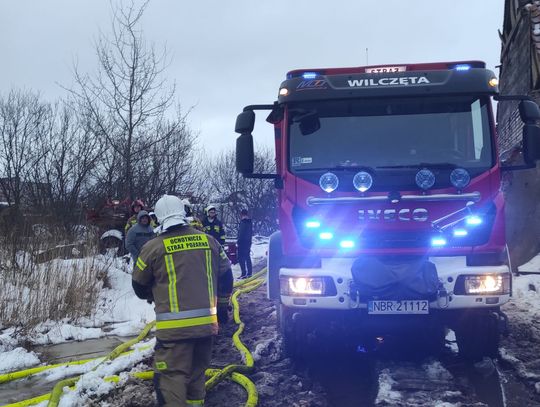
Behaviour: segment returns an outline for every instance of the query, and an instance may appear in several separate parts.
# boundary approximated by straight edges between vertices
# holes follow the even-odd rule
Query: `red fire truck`
[[[506,327],[506,318],[499,307],[510,299],[512,276],[505,239],[504,198],[500,188],[502,171],[530,168],[540,157],[540,108],[527,96],[499,96],[497,77],[479,61],[455,62],[296,70],[289,72],[280,87],[277,101],[270,105],[248,105],[236,120],[237,170],[246,177],[273,179],[279,191],[279,231],[270,238],[268,261],[268,296],[278,303],[280,324],[286,349],[294,356],[314,338],[325,334],[370,344],[369,339],[400,336],[404,328],[434,339],[437,345],[443,344],[447,328],[454,330],[460,352],[464,357],[472,359],[497,355],[500,334]],[[517,104],[523,123],[523,140],[510,155],[522,157],[522,164],[504,165],[497,149],[492,99]],[[275,128],[276,174],[253,174],[253,132],[256,110],[270,110],[268,120]]]

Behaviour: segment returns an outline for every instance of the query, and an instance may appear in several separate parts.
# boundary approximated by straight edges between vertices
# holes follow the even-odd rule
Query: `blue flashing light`
[[[319,75],[315,72],[304,72],[302,75],[303,79],[314,79]]]
[[[482,224],[482,218],[478,216],[474,215],[467,217],[466,221],[467,225],[473,226],[477,226],[481,224]]]
[[[312,221],[307,221],[305,225],[308,228],[312,229],[319,228],[321,226],[320,222],[315,220],[310,220]]]
[[[329,232],[323,232],[319,234],[319,238],[322,240],[329,240],[333,239],[333,233]]]
[[[346,249],[354,248],[355,244],[354,241],[350,240],[344,240],[340,242],[340,247]]]
[[[436,237],[432,239],[431,243],[433,247],[441,247],[446,245],[447,243],[446,239],[441,237]]]
[[[454,237],[464,237],[468,235],[468,231],[464,229],[455,229],[453,232]]]
[[[455,65],[453,69],[457,70],[458,71],[469,71],[467,70],[471,69],[471,65],[465,64],[457,64],[459,65]]]

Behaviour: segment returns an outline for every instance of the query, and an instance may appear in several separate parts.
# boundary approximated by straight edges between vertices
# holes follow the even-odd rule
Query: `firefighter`
[[[225,239],[226,235],[224,227],[221,221],[217,217],[216,207],[214,205],[210,205],[205,209],[206,215],[202,223],[204,230],[204,232],[214,237],[222,246],[225,245]]]
[[[186,218],[189,224],[189,225],[198,230],[203,231],[204,231],[204,229],[202,223],[198,218],[195,213],[192,205],[187,198],[182,201],[184,205],[186,212]]]
[[[137,216],[139,212],[140,211],[144,209],[144,204],[141,200],[137,199],[132,202],[131,206],[131,210],[132,214],[126,223],[124,233],[127,234],[128,230],[137,223]]]
[[[156,318],[156,340],[154,362],[154,384],[159,406],[203,406],[205,394],[205,371],[210,365],[212,336],[217,334],[218,324],[227,322],[229,301],[233,283],[233,278],[230,263],[222,248],[214,238],[189,226],[186,219],[184,206],[179,198],[165,194],[155,205],[155,213],[164,230],[161,234],[144,245],[134,267],[132,278],[133,288],[139,298],[155,301]]]

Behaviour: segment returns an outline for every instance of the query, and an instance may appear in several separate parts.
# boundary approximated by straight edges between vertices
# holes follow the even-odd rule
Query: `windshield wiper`
[[[457,164],[453,163],[443,163],[445,162],[437,163],[431,163],[421,162],[423,163],[413,164],[403,165],[383,166],[379,166],[375,168],[378,169],[388,169],[411,168],[420,168],[424,167],[437,168],[444,168],[442,169],[451,168],[457,168]]]

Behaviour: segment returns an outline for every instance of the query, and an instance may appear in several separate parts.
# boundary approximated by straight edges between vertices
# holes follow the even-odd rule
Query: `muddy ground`
[[[466,364],[455,354],[455,344],[448,343],[446,354],[437,358],[411,355],[409,349],[397,349],[407,356],[393,360],[380,354],[370,358],[360,355],[347,355],[338,353],[334,356],[323,355],[313,363],[294,363],[283,355],[281,340],[276,330],[276,314],[274,304],[266,299],[265,287],[261,286],[258,290],[240,297],[241,317],[247,326],[241,338],[255,356],[255,369],[248,375],[256,385],[259,393],[259,407],[289,407],[432,406],[437,405],[447,407],[483,406],[498,407],[540,407],[540,322],[537,316],[513,302],[503,307],[509,318],[510,334],[501,341],[501,357],[494,362],[475,367]],[[94,406],[152,406],[156,404],[151,383],[134,380],[106,398],[95,402]],[[225,406],[229,407],[244,406],[247,393],[238,385],[226,380],[207,393],[207,407]],[[232,335],[237,326],[231,322],[223,327],[215,342],[212,364],[221,368],[229,363],[241,363],[240,355],[232,345]],[[426,369],[441,364],[439,377],[426,376]],[[400,397],[392,398],[394,393],[400,393]]]
[[[328,405],[322,387],[308,378],[306,374],[296,371],[290,359],[284,357],[281,347],[281,340],[278,336],[276,326],[276,314],[274,304],[266,298],[265,285],[255,291],[239,297],[241,319],[247,325],[241,337],[243,342],[251,351],[255,359],[255,368],[248,376],[256,385],[259,395],[259,406],[276,407],[324,407]],[[102,405],[143,407],[156,406],[152,383],[134,380],[106,398],[95,402],[94,406]],[[220,335],[216,337],[213,351],[212,366],[223,367],[231,363],[243,364],[240,355],[232,343],[232,336],[238,327],[232,320],[231,312],[231,321],[220,329]],[[237,384],[227,380],[219,384],[207,394],[205,407],[225,406],[229,407],[244,406],[247,396],[245,390]]]

